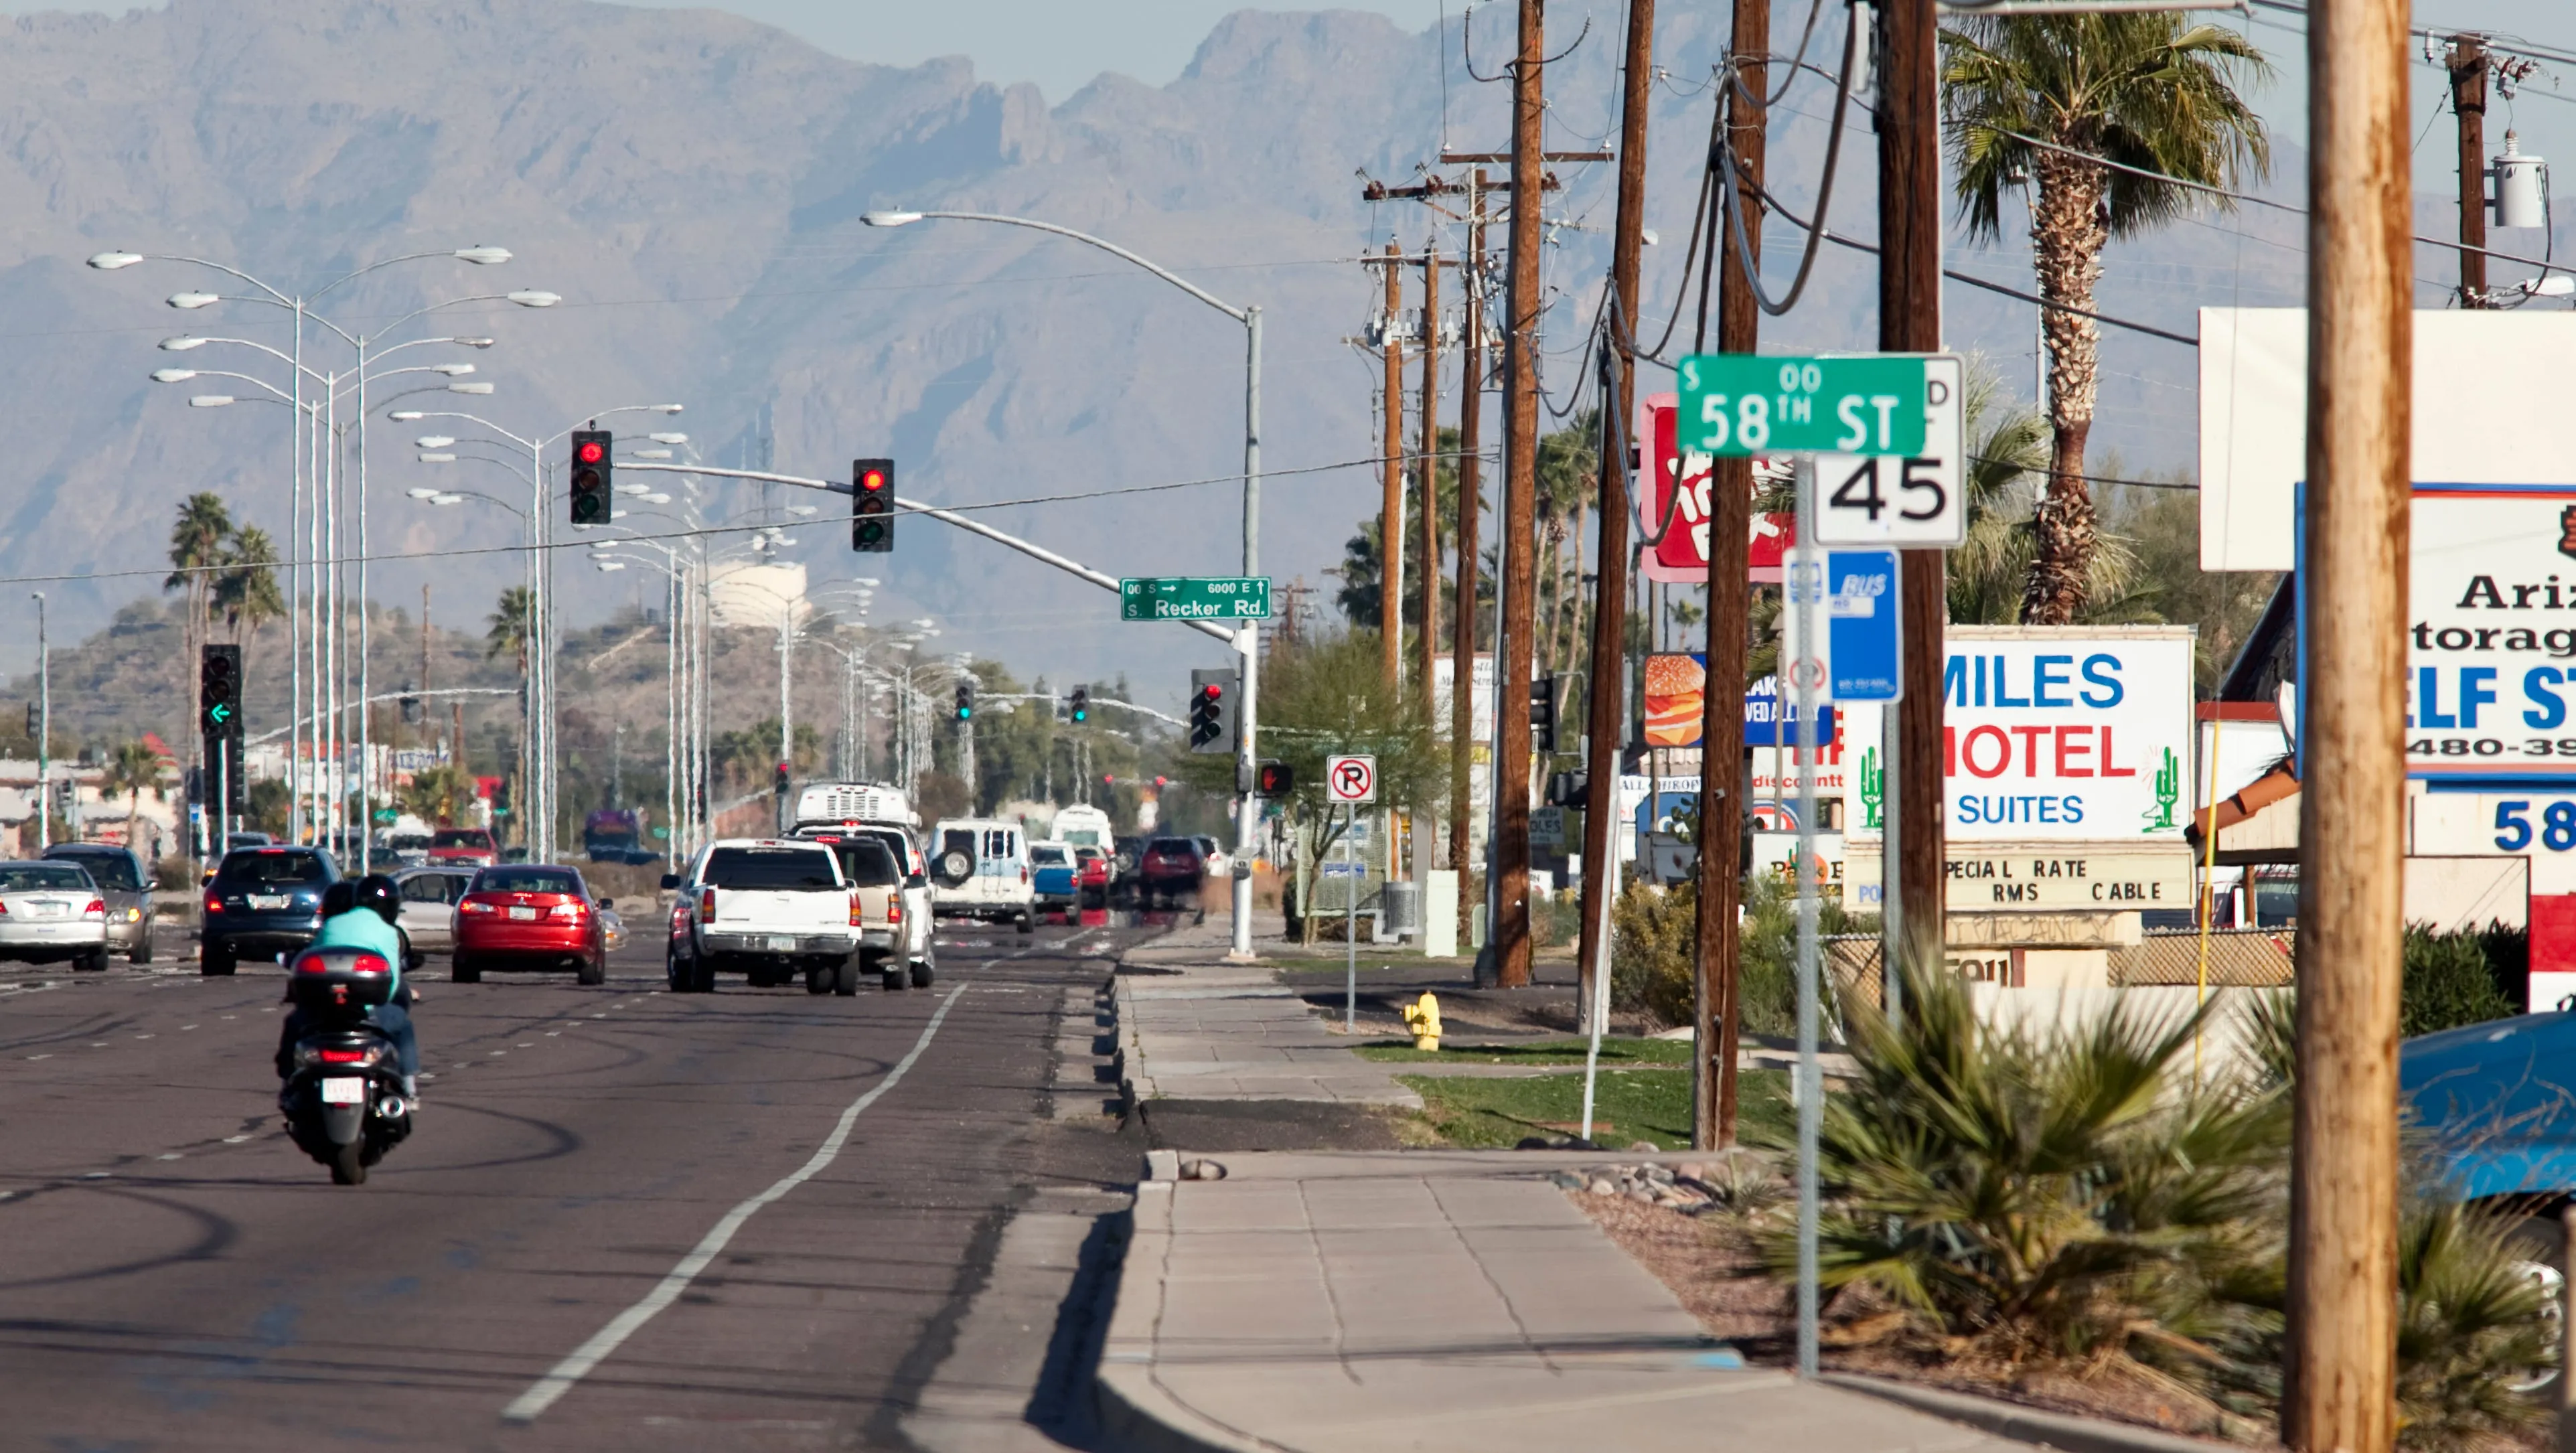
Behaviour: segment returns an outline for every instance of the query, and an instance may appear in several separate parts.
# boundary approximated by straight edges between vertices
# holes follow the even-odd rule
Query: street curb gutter
[[[2243,1450],[2247,1445],[2198,1438],[2098,1419],[2035,1409],[1998,1400],[1858,1374],[1823,1373],[1819,1382],[1895,1403],[2002,1437],[2074,1453],[2212,1453],[2216,1450]]]
[[[1094,1380],[1096,1410],[1105,1445],[1145,1453],[1279,1453],[1281,1447],[1218,1423],[1190,1409],[1159,1385],[1152,1371],[1163,1269],[1170,1245],[1177,1154],[1169,1151],[1149,1152],[1133,1205],[1131,1234]],[[1141,1274],[1151,1267],[1150,1287]]]

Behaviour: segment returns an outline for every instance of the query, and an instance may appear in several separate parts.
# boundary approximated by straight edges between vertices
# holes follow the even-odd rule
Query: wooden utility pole
[[[1737,1119],[1737,1054],[1741,1015],[1737,908],[1742,869],[1738,859],[1742,821],[1743,685],[1746,672],[1750,514],[1753,477],[1750,457],[1715,459],[1710,479],[1706,669],[1702,732],[1697,935],[1694,992],[1697,1043],[1705,1048],[1694,1060],[1694,1148],[1734,1145]],[[1770,0],[1735,0],[1725,94],[1727,143],[1738,167],[1744,236],[1758,257],[1763,216],[1758,198],[1765,174]],[[1748,354],[1757,351],[1761,313],[1743,255],[1722,227],[1725,188],[1713,186],[1710,229],[1721,257],[1717,351]]]
[[[1404,476],[1403,461],[1403,378],[1400,252],[1392,237],[1386,243],[1383,263],[1384,317],[1381,333],[1383,368],[1382,426],[1381,585],[1380,623],[1383,678],[1390,688],[1401,690]]]
[[[1464,343],[1461,392],[1458,520],[1453,532],[1457,562],[1452,645],[1453,669],[1450,869],[1458,873],[1463,892],[1471,869],[1472,678],[1479,622],[1481,446],[1481,403],[1485,385],[1484,316],[1486,197],[1489,181],[1481,166],[1471,173],[1463,298]]]
[[[1931,352],[1942,347],[1940,311],[1942,212],[1935,0],[1889,0],[1880,7],[1879,138],[1881,352]],[[1895,828],[1882,851],[1898,872],[1897,908],[1907,941],[1937,954],[1943,941],[1945,859],[1941,811],[1944,785],[1943,720],[1946,606],[1944,552],[1933,548],[1902,551],[1902,700],[1895,709],[1901,738],[1896,756]]]
[[[1492,827],[1491,960],[1499,987],[1525,987],[1531,982],[1528,898],[1530,721],[1529,712],[1535,593],[1535,469],[1538,440],[1538,331],[1544,296],[1541,283],[1544,0],[1519,0],[1518,54],[1512,68],[1513,178],[1505,348],[1505,479],[1502,504],[1503,571],[1495,696],[1495,809]]]
[[[1438,456],[1439,337],[1440,325],[1439,274],[1443,265],[1435,245],[1436,231],[1427,237],[1423,259],[1423,326],[1418,348],[1421,361],[1419,457],[1416,474],[1421,486],[1421,541],[1426,556],[1419,591],[1419,689],[1426,704],[1431,701],[1434,664],[1438,654],[1439,591]],[[1423,853],[1417,867],[1428,868],[1428,853]]]
[[[2406,613],[2409,597],[2412,298],[2406,0],[2336,0],[2309,12],[2310,235],[2305,544],[2301,583],[2307,603],[2298,731],[2302,767],[2297,1039],[2283,1436],[2299,1453],[2386,1453],[2393,1447],[2398,1177],[2397,1053],[2401,975]]]
[[[2488,55],[2481,34],[2460,34],[2450,40],[2448,69],[2456,128],[2459,188],[2458,205],[2460,248],[2460,305],[2467,309],[2487,308],[2485,147],[2483,129],[2488,93]]]
[[[1606,441],[1627,436],[1635,413],[1634,367],[1649,115],[1652,95],[1654,0],[1632,0],[1622,70],[1622,123],[1612,252],[1612,338],[1605,343],[1617,372],[1616,394],[1602,402],[1613,428],[1604,431],[1597,476],[1598,527],[1592,649],[1589,667],[1582,912],[1577,956],[1582,1023],[1588,1024],[1596,999],[1595,975],[1605,966],[1610,906],[1618,895],[1619,871],[1615,849],[1619,767],[1625,716],[1626,610],[1631,502],[1625,493],[1629,459],[1616,457]]]

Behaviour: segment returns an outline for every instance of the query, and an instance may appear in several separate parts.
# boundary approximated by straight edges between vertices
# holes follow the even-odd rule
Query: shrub
[[[1819,1167],[1828,1202],[1822,1224],[1822,1280],[1828,1289],[1867,1288],[1907,1313],[1911,1332],[2005,1367],[2049,1360],[2125,1366],[2140,1375],[2198,1383],[2216,1359],[2209,1346],[2247,1315],[2226,1291],[2274,1260],[2289,1123],[2286,1093],[2249,1077],[2195,1090],[2187,1058],[2196,1019],[2156,1019],[2119,1006],[2081,1028],[2022,1029],[1982,1026],[1961,979],[1908,966],[1905,1019],[1894,1022],[1863,1001],[1843,1005],[1859,1084],[1826,1102]],[[1776,1231],[1765,1239],[1774,1266],[1785,1275],[1795,1266],[1794,1236]]]
[[[2484,936],[2474,930],[2440,934],[2418,924],[2405,931],[2401,1011],[2401,1036],[2411,1037],[2518,1014],[2521,1007],[2504,996],[2491,965]]]
[[[1696,881],[1687,881],[1659,891],[1631,876],[1613,911],[1612,989],[1614,1007],[1642,1010],[1665,1024],[1688,1024],[1692,1007],[1697,925]],[[1750,881],[1743,892],[1738,942],[1743,1031],[1756,1034],[1794,1034],[1796,1003],[1796,899],[1793,886],[1765,874]],[[1875,932],[1876,915],[1852,914],[1829,898],[1820,904],[1819,935]]]

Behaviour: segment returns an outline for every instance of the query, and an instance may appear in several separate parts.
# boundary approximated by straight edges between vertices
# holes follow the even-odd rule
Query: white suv
[[[942,819],[932,834],[929,851],[933,906],[937,915],[1014,922],[1020,933],[1032,933],[1035,921],[1035,892],[1025,835],[1020,824],[998,820]]]

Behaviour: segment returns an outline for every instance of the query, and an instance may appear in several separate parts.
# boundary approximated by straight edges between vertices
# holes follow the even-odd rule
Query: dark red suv
[[[1197,901],[1205,876],[1206,860],[1197,842],[1185,837],[1157,837],[1149,840],[1139,863],[1137,875],[1142,906],[1151,908],[1158,897],[1171,904],[1180,900]]]

